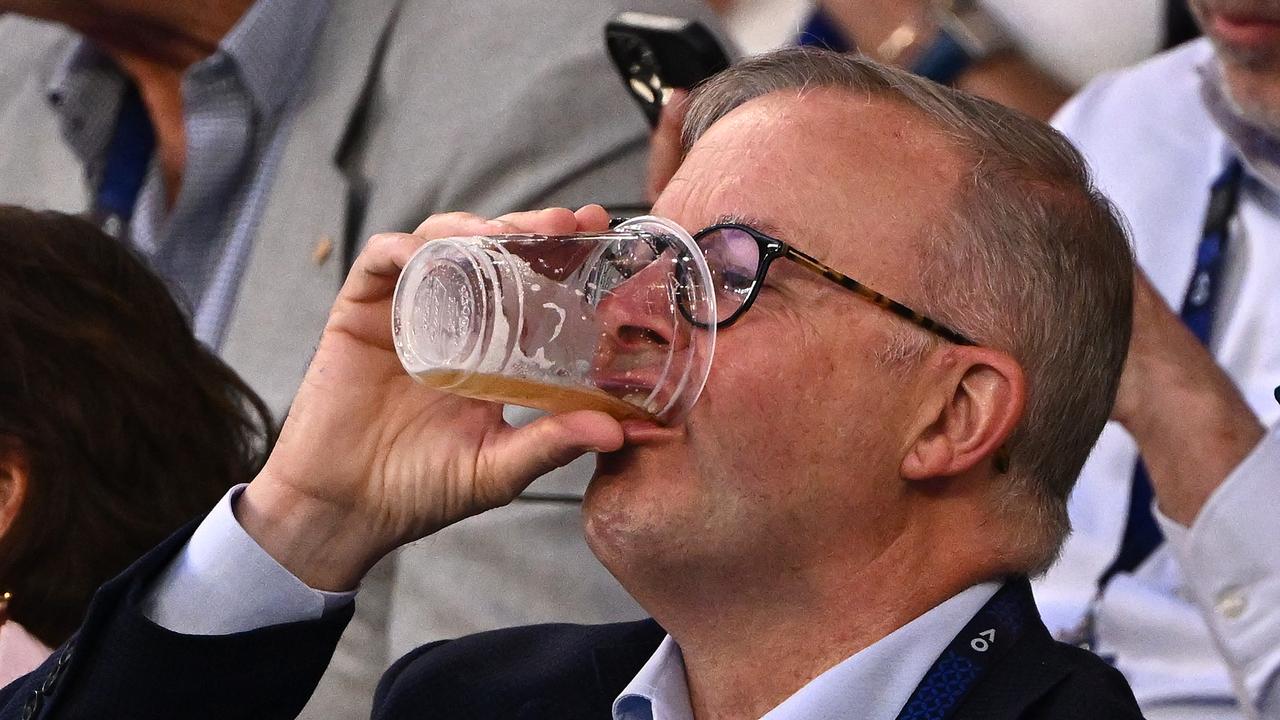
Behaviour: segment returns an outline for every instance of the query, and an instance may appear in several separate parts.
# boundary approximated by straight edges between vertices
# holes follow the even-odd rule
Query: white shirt
[[[951,598],[816,677],[765,715],[761,720],[894,720],[929,669],[959,632],[1000,588],[1000,583],[992,582],[972,587]],[[613,704],[613,720],[693,720],[684,665],[678,645],[669,635]]]
[[[1131,227],[1138,262],[1170,306],[1179,309],[1193,270],[1211,184],[1232,154],[1243,158],[1249,178],[1242,188],[1239,209],[1231,228],[1210,349],[1269,432],[1210,498],[1189,529],[1158,515],[1168,541],[1131,575],[1118,575],[1107,587],[1096,610],[1095,651],[1115,658],[1148,718],[1280,717],[1280,514],[1280,408],[1272,394],[1280,380],[1280,186],[1273,168],[1279,158],[1236,123],[1218,123],[1209,105],[1223,113],[1206,75],[1214,68],[1211,46],[1203,39],[1093,83],[1066,106],[1054,122],[1083,150],[1100,188],[1114,200]],[[1084,469],[1070,506],[1074,530],[1058,563],[1036,587],[1037,599],[1049,629],[1062,635],[1084,618],[1098,578],[1114,557],[1122,537],[1137,450],[1133,439],[1114,422],[1106,428]]]

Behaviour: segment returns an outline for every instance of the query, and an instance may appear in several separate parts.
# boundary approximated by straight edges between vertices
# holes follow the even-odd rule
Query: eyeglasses
[[[720,223],[704,228],[693,236],[706,258],[716,293],[716,316],[714,323],[718,330],[733,324],[751,307],[764,283],[764,279],[773,261],[779,258],[787,258],[870,301],[876,305],[954,343],[962,345],[977,345],[964,335],[929,317],[862,284],[783,242],[749,226],[737,223]],[[682,300],[679,307],[686,318],[697,326],[706,327],[713,324],[711,318],[697,317]]]

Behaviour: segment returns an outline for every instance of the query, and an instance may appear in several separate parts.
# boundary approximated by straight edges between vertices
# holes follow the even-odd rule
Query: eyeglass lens
[[[712,285],[716,293],[716,314],[715,323],[722,323],[733,317],[750,298],[758,278],[761,252],[759,242],[750,233],[738,228],[716,228],[696,237],[698,245],[703,252],[712,277]],[[691,318],[701,324],[711,324],[708,318]]]

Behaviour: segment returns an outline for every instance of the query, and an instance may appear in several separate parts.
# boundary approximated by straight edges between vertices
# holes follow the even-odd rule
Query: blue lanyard
[[[1027,627],[1034,626],[1039,620],[1029,583],[1025,578],[1009,579],[974,616],[952,641],[926,674],[897,716],[898,720],[944,720],[952,716],[979,681],[1016,643]]]
[[[1195,260],[1195,267],[1181,307],[1180,318],[1200,341],[1207,346],[1210,340],[1231,223],[1236,213],[1244,175],[1241,162],[1233,156],[1210,187],[1210,197]],[[1098,587],[1103,589],[1114,575],[1121,572],[1133,572],[1164,540],[1151,508],[1154,496],[1146,466],[1140,458],[1135,468],[1129,503],[1129,513],[1118,554],[1099,580]]]
[[[136,87],[130,85],[122,97],[114,133],[107,151],[103,174],[95,200],[94,215],[109,233],[118,236],[131,219],[140,191],[145,180],[155,144],[154,130]]]
[[[1183,321],[1203,344],[1208,345],[1211,335],[1216,295],[1219,288],[1231,223],[1236,213],[1243,176],[1242,164],[1233,157],[1211,187],[1210,199],[1192,278],[1184,297],[1181,313]]]

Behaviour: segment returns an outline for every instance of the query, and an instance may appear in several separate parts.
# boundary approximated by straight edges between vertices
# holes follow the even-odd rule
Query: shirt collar
[[[624,689],[613,704],[613,720],[692,720],[692,713],[682,654],[674,639],[668,635],[635,677]]]
[[[1234,155],[1240,159],[1251,177],[1261,180],[1273,188],[1280,188],[1280,140],[1274,134],[1256,126],[1241,117],[1223,87],[1222,72],[1215,53],[1209,52],[1195,65],[1199,77],[1202,100],[1211,118],[1225,136],[1226,144],[1221,149],[1219,162],[1225,167],[1227,156]]]
[[[331,0],[257,0],[222,40],[217,51],[188,70],[187,77],[197,76],[228,61],[233,64],[257,111],[264,117],[270,117],[279,112],[301,83]],[[72,45],[47,84],[47,99],[62,119],[64,134],[75,152],[82,158],[95,158],[104,151],[110,139],[125,79],[114,63],[88,40],[81,39]]]
[[[962,628],[1001,587],[1000,582],[990,582],[972,587],[949,599],[817,677],[764,716],[763,720],[794,720],[817,717],[855,717],[892,720],[906,703],[921,680]]]
[[[235,65],[257,111],[268,118],[280,111],[302,81],[329,6],[329,0],[257,0],[219,44],[219,52],[230,58]]]
[[[100,157],[104,153],[113,132],[125,82],[123,77],[112,61],[87,40],[80,39],[72,43],[61,62],[57,64],[46,85],[46,99],[59,118],[62,133],[72,151],[86,161]]]
[[[815,678],[764,716],[763,720],[798,720],[819,717],[857,717],[872,720],[892,720],[906,703],[925,674],[963,627],[1001,587],[1001,582],[988,582],[970,588],[956,595]],[[692,716],[682,657],[674,640],[669,635],[613,704],[613,720],[691,720]]]

